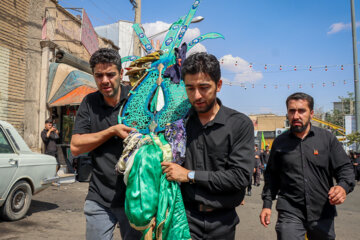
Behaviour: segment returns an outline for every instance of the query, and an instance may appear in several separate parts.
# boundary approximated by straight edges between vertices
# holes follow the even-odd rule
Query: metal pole
[[[358,64],[356,34],[356,26],[355,11],[354,0],[350,0],[351,2],[351,19],[352,31],[353,51],[353,55],[354,73],[355,101],[355,111],[356,131],[360,133],[360,103],[359,74],[358,70],[359,66]],[[359,144],[357,147],[358,148]]]
[[[141,56],[141,50],[140,41],[137,36],[134,30],[133,37],[134,37],[133,54],[136,56]],[[136,0],[135,17],[134,22],[140,24],[141,24],[141,0]]]

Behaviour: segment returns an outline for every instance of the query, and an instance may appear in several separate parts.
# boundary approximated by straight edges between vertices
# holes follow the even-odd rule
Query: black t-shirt
[[[104,143],[89,153],[92,158],[93,171],[89,186],[89,191],[86,199],[95,201],[106,207],[120,207],[124,205],[125,193],[125,186],[122,175],[117,175],[115,171],[115,166],[121,155],[123,150],[123,140],[116,136],[114,136]],[[73,134],[78,134],[95,133],[106,129],[114,125],[118,124],[118,115],[121,106],[125,100],[130,88],[131,87],[121,86],[121,95],[120,102],[114,107],[107,105],[102,94],[98,91],[87,95],[81,103],[76,116]]]

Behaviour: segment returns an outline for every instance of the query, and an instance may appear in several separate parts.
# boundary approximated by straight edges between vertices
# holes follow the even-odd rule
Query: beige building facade
[[[256,141],[261,148],[262,149],[264,149],[264,144],[261,139],[263,134],[265,141],[265,145],[269,145],[271,147],[272,144],[277,135],[279,135],[280,131],[282,132],[287,128],[288,128],[287,120],[286,116],[280,116],[273,114],[257,114],[255,115],[249,115],[249,117],[252,121],[254,126],[255,133],[255,137]]]
[[[0,118],[14,125],[31,149],[40,152],[42,144],[40,134],[44,127],[44,122],[48,117],[61,115],[61,111],[65,106],[49,104],[48,94],[51,89],[49,82],[49,69],[51,64],[56,62],[56,53],[61,50],[65,52],[80,64],[75,66],[70,63],[63,63],[63,65],[70,64],[68,68],[72,68],[82,72],[83,70],[80,65],[86,65],[90,57],[90,54],[80,39],[82,22],[80,17],[76,17],[58,4],[56,0],[0,0],[0,51]],[[108,47],[119,50],[110,40],[96,36],[98,43],[98,47]],[[61,117],[55,121],[61,125]],[[90,66],[84,66],[86,70]]]

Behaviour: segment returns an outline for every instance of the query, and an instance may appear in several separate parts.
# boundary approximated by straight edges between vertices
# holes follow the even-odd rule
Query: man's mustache
[[[293,119],[292,124],[296,123],[300,123],[303,124],[303,121],[299,120],[294,120]]]

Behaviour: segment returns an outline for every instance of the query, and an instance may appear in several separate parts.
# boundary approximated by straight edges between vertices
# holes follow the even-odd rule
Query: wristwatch
[[[195,181],[195,171],[190,171],[187,176],[188,176],[188,177],[190,184],[193,184]]]

